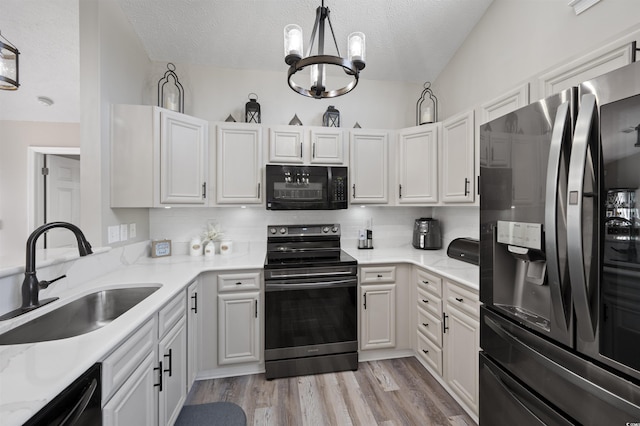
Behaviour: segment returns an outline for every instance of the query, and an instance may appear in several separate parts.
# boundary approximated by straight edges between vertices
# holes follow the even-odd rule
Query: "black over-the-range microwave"
[[[266,208],[270,210],[327,210],[346,209],[348,205],[348,167],[315,166],[266,165]]]

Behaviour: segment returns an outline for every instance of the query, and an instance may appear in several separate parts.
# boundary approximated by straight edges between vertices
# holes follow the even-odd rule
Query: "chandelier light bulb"
[[[284,32],[284,40],[285,60],[289,65],[289,61],[294,62],[299,60],[302,58],[303,50],[303,36],[301,27],[295,24],[290,24],[285,27]]]
[[[348,56],[351,61],[357,64],[362,62],[362,68],[358,68],[360,69],[364,68],[365,58],[365,35],[361,32],[353,32],[348,37]]]

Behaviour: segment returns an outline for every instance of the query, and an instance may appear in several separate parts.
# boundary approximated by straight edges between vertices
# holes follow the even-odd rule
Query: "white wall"
[[[16,121],[0,121],[1,148],[0,161],[0,257],[12,255],[16,253],[24,253],[26,240],[31,231],[28,227],[27,218],[27,148],[33,146],[79,147],[80,143],[79,123],[26,122]]]
[[[366,68],[356,88],[348,94],[337,98],[320,100],[304,97],[294,92],[287,84],[287,68],[283,61],[282,70],[277,72],[227,69],[208,66],[176,63],[176,73],[185,90],[185,113],[211,121],[224,121],[230,113],[239,122],[244,122],[244,109],[250,92],[256,93],[261,107],[262,123],[266,125],[277,125],[288,124],[296,113],[304,125],[321,125],[323,114],[329,105],[334,105],[341,113],[341,127],[352,128],[357,122],[364,128],[396,129],[415,125],[415,103],[422,89],[420,85],[410,83],[370,80],[366,79]],[[158,81],[166,70],[166,63],[154,63],[154,82]],[[148,87],[147,104],[155,104],[157,100],[157,87]]]
[[[440,117],[445,118],[494,98],[526,81],[531,77],[558,65],[588,53],[606,42],[616,39],[639,27],[640,0],[604,0],[577,16],[566,0],[495,0],[434,83],[434,91],[439,99],[441,111]]]
[[[137,238],[127,243],[148,239],[148,213],[146,209],[110,209],[110,105],[116,103],[142,104],[145,91],[149,84],[151,64],[137,36],[115,0],[82,0],[80,5],[81,129],[81,149],[82,153],[81,176],[81,204],[82,228],[94,245],[106,245],[108,225],[137,223]]]

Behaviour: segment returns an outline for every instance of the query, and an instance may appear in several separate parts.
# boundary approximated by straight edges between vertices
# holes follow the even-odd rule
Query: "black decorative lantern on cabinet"
[[[182,113],[184,113],[184,92],[183,87],[179,81],[175,72],[176,66],[172,63],[167,63],[167,69],[168,69],[158,83],[158,106]]]
[[[261,112],[260,105],[257,101],[258,97],[255,93],[250,93],[248,97],[249,97],[249,102],[246,103],[245,108],[245,121],[248,123],[261,123]]]
[[[326,111],[323,115],[323,127],[340,127],[340,114],[338,110],[333,106],[329,106]]]

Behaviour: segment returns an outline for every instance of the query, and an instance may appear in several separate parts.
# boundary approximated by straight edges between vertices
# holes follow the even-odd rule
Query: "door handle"
[[[465,196],[469,195],[470,191],[469,191],[468,187],[470,183],[470,180],[467,178],[465,178],[464,181],[464,196]]]
[[[168,372],[170,378],[172,375],[172,349],[169,349],[169,353],[168,354],[164,354],[164,358],[167,358],[168,356],[169,362],[169,367],[168,369],[164,369],[163,372]]]
[[[354,183],[352,187],[353,191],[353,197],[355,200],[356,194],[356,186]]]
[[[194,302],[192,307],[191,308],[192,311],[197,314],[197,293],[196,291],[192,297],[191,295],[191,298]]]
[[[591,287],[597,284],[597,248],[592,240],[587,239],[588,246],[585,251],[585,236],[583,232],[583,218],[585,211],[584,199],[588,198],[594,209],[593,215],[596,215],[597,206],[600,201],[593,195],[598,192],[599,176],[595,176],[596,170],[601,169],[588,162],[593,160],[595,152],[592,144],[598,142],[598,113],[595,95],[590,94],[582,96],[582,104],[576,122],[570,159],[567,189],[568,198],[567,203],[567,257],[569,265],[569,273],[576,316],[577,331],[581,339],[590,342],[594,341],[597,318],[597,312],[592,312],[590,297]],[[593,216],[592,221],[595,229],[590,229],[591,235],[597,236],[598,219]],[[585,256],[593,259],[589,264],[586,260]],[[594,188],[587,188],[591,183]],[[593,294],[599,294],[598,290]]]
[[[545,200],[545,224],[547,228],[545,234],[545,247],[547,258],[547,277],[552,303],[554,317],[563,331],[568,330],[568,323],[570,300],[566,300],[563,296],[563,280],[560,274],[560,257],[558,251],[558,239],[566,239],[566,219],[562,210],[566,204],[566,176],[561,176],[561,171],[569,160],[567,151],[571,141],[570,126],[569,101],[560,105],[557,111],[550,144]]]
[[[158,371],[159,372],[158,377],[159,375],[159,383],[152,385],[155,387],[159,387],[159,391],[162,392],[163,390],[163,368],[162,361],[160,361],[158,367],[154,367],[154,371]]]
[[[367,307],[366,294],[366,292],[363,294],[364,298],[364,308],[366,311]]]
[[[202,198],[205,199],[206,199],[206,183],[205,181],[202,185]]]
[[[399,188],[399,198],[402,198],[402,186],[400,183]]]
[[[442,313],[443,317],[443,323],[442,321],[443,329],[443,333],[447,333],[445,332],[450,328],[446,325],[446,321],[448,317],[448,315],[444,312]]]

